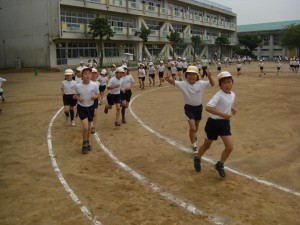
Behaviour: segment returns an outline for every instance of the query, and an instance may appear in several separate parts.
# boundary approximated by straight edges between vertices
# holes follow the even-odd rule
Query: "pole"
[[[6,51],[5,44],[5,40],[3,40],[3,46],[4,60],[4,69],[6,69]]]

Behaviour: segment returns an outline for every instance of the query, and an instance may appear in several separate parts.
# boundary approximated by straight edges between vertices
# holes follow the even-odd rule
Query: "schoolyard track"
[[[170,193],[162,191],[158,185],[150,181],[145,177],[122,162],[107,148],[105,146],[101,141],[97,132],[94,136],[99,147],[121,168],[129,173],[138,180],[145,185],[149,186],[154,192],[157,192],[161,195],[167,200],[175,203],[179,206],[184,208],[188,212],[197,215],[205,216],[210,223],[217,224],[223,224],[221,219],[213,215],[209,215],[203,211],[199,209],[197,209],[194,205],[179,198]],[[48,129],[47,139],[48,141],[48,150],[51,161],[58,178],[65,189],[71,198],[79,207],[81,211],[89,221],[95,225],[99,225],[102,223],[97,220],[97,216],[93,216],[89,210],[87,206],[83,205],[80,200],[70,187],[67,182],[64,178],[58,166],[55,158],[55,154],[52,147],[52,138],[51,129],[54,123],[56,118],[63,108],[61,108],[53,117],[50,122]],[[130,112],[137,121],[147,130],[161,139],[174,146],[180,150],[190,154],[191,150],[187,147],[181,145],[174,140],[164,136],[150,127],[145,124],[133,111],[131,106],[135,99],[147,93],[159,89],[151,89],[135,96],[132,100],[129,107]],[[237,175],[254,181],[279,190],[285,192],[298,196],[300,196],[300,193],[292,190],[288,188],[260,179],[254,176],[248,175],[231,168],[227,167],[227,171],[228,170]],[[214,163],[214,161],[210,159],[205,157],[204,160],[210,163]]]

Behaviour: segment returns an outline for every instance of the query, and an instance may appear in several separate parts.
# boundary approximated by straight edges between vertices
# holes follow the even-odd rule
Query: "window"
[[[193,26],[191,29],[191,33],[194,34],[199,35],[203,35],[204,33],[204,29],[201,27],[197,26]]]
[[[270,44],[270,40],[269,36],[262,36],[263,42],[262,40],[262,45],[265,46],[269,46]]]
[[[104,51],[105,57],[115,57],[119,56],[119,50],[116,44],[117,43],[104,43]]]
[[[180,24],[172,24],[173,29],[178,32],[180,33],[183,32],[184,28],[184,26]]]

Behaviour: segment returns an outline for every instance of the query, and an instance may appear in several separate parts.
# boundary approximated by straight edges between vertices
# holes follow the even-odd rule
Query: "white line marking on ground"
[[[143,95],[152,91],[156,90],[158,89],[152,89],[147,91],[146,91],[137,95],[133,97],[129,104],[129,108],[130,112],[133,116],[144,128],[158,137],[164,140],[168,143],[176,147],[182,151],[189,153],[193,153],[191,149],[185,146],[181,145],[174,140],[164,136],[150,127],[145,124],[133,111],[131,107],[131,106],[135,99]],[[293,194],[299,197],[300,193],[274,183],[260,179],[254,176],[248,175],[244,173],[228,167],[225,167],[227,170],[233,173],[251,180],[253,180],[257,182],[277,189],[285,192]],[[216,162],[206,157],[202,157],[202,159],[212,164],[215,164]]]
[[[110,151],[105,146],[101,141],[97,131],[94,135],[94,136],[97,142],[100,147],[116,164],[129,173],[143,184],[151,187],[151,189],[155,192],[157,192],[167,200],[173,202],[179,206],[183,208],[189,212],[195,215],[200,215],[198,216],[206,217],[208,221],[216,225],[223,225],[224,223],[220,221],[220,219],[215,216],[211,216],[204,212],[198,209],[193,205],[183,200],[176,197],[170,193],[161,190],[161,189],[158,185],[147,180],[147,178],[137,172],[122,162]]]
[[[57,164],[53,150],[52,145],[52,127],[55,120],[58,115],[63,109],[63,106],[52,118],[48,127],[48,132],[47,136],[48,144],[48,151],[54,170],[56,173],[59,180],[63,186],[66,191],[74,202],[78,205],[83,214],[95,225],[101,225],[101,222],[97,221],[95,216],[95,218],[94,219],[91,213],[85,205],[83,205],[79,198],[77,196],[70,187],[64,178]]]

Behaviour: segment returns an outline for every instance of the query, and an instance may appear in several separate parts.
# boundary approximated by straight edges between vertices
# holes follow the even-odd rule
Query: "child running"
[[[120,79],[124,76],[125,72],[126,71],[122,68],[124,67],[118,67],[115,72],[116,76],[110,79],[108,84],[107,87],[108,92],[107,99],[107,105],[105,106],[104,113],[107,114],[109,109],[111,109],[114,104],[116,105],[116,111],[115,126],[121,126],[120,119],[120,107],[121,101],[120,92],[122,80]]]
[[[281,60],[277,60],[276,64],[277,72],[276,74],[279,75],[279,71],[280,71],[282,65],[280,61]]]
[[[5,102],[5,96],[3,95],[4,91],[2,87],[2,83],[7,81],[5,80],[7,79],[5,79],[1,77],[0,78],[0,98],[3,103]]]
[[[163,63],[165,62],[161,61],[160,61],[158,66],[157,67],[159,78],[160,83],[159,86],[162,86],[162,82],[165,80],[163,79],[164,75],[165,67]]]
[[[66,123],[69,119],[70,117],[71,121],[71,126],[75,126],[74,117],[74,108],[76,105],[76,101],[73,97],[75,93],[75,87],[77,84],[77,82],[72,79],[72,77],[74,74],[72,69],[66,69],[64,75],[65,75],[65,79],[62,81],[61,86],[61,90],[63,98],[64,110],[65,115],[66,119]]]
[[[94,100],[94,113],[92,125],[91,130],[91,134],[93,134],[96,132],[97,120],[98,122],[97,114],[98,104],[99,106],[98,99],[100,94],[99,94],[97,99]],[[95,83],[97,86],[99,90],[100,93],[100,84],[97,79],[98,79],[99,74],[98,73],[97,69],[96,68],[92,68],[92,72],[91,81]]]
[[[168,73],[165,80],[174,85],[178,87],[182,92],[184,99],[185,104],[184,107],[185,114],[188,120],[188,123],[190,128],[189,132],[189,136],[191,143],[192,150],[196,153],[197,151],[197,142],[196,134],[198,130],[199,124],[202,117],[202,97],[205,89],[214,86],[214,82],[209,71],[205,70],[208,78],[208,81],[199,80],[199,72],[197,66],[188,66],[185,77],[187,79],[183,81],[175,81],[174,79],[170,78],[170,74]]]
[[[131,87],[133,86],[134,82],[132,75],[130,75],[127,66],[123,66],[123,67],[125,71],[125,75],[122,77],[121,90],[120,95],[121,93],[121,103],[122,107],[121,111],[122,119],[122,123],[125,124],[126,122],[125,115],[125,111],[127,107],[128,109],[129,104],[132,94]]]
[[[218,78],[220,89],[209,101],[206,106],[205,110],[209,112],[209,117],[206,123],[205,130],[205,134],[206,136],[203,144],[199,147],[198,154],[194,158],[194,167],[197,173],[201,171],[201,158],[205,152],[209,149],[213,141],[217,139],[219,135],[224,143],[225,148],[221,155],[221,159],[215,164],[215,168],[218,172],[221,177],[225,179],[226,175],[224,168],[224,163],[228,158],[233,149],[233,141],[230,128],[230,117],[236,114],[236,110],[234,107],[235,94],[231,91],[233,86],[233,81],[232,76],[229,72],[226,71],[219,73]]]
[[[79,115],[80,121],[81,119],[83,129],[82,130],[83,143],[82,146],[82,153],[85,154],[92,150],[89,142],[90,131],[91,127],[91,122],[93,121],[94,113],[94,100],[98,99],[99,95],[99,89],[97,84],[93,82],[91,82],[91,73],[92,69],[87,67],[82,70],[82,83],[78,83],[75,87],[75,92],[74,99],[76,99],[78,104],[77,105],[77,110]]]
[[[140,66],[138,70],[138,77],[140,86],[139,86],[141,90],[143,90],[145,86],[144,82],[145,83],[146,72],[144,68],[144,64],[140,64]]]
[[[265,76],[264,67],[264,63],[261,59],[259,62],[260,72],[261,72],[259,76],[261,76],[263,73]]]
[[[98,104],[101,105],[103,101],[104,97],[104,91],[106,90],[106,86],[108,82],[107,74],[107,70],[103,69],[102,69],[99,76],[98,75],[98,79],[97,79],[100,84],[99,89],[100,93],[98,101],[99,101]]]

